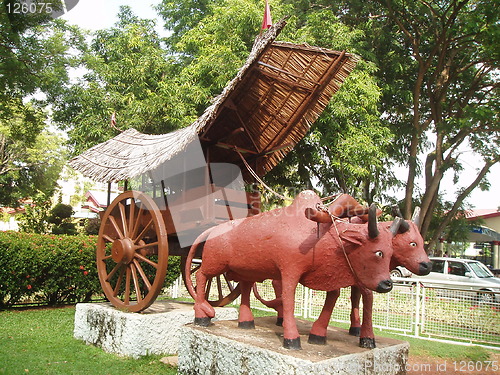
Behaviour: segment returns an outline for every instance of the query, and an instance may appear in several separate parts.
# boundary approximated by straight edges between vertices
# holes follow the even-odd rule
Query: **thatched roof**
[[[198,137],[212,162],[228,162],[241,165],[240,157],[234,152],[234,148],[240,150],[257,171],[259,175],[263,175],[274,167],[304,136],[356,64],[357,57],[349,54],[316,47],[273,41],[286,23],[282,20],[257,39],[246,63],[223,91],[197,120],[188,127],[163,135],[145,135],[132,128],[101,144],[95,146],[70,161],[71,166],[96,181],[110,182],[132,178],[152,170],[172,158]]]

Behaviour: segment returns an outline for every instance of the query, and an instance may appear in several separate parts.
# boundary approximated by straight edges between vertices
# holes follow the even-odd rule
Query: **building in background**
[[[467,216],[467,220],[473,225],[469,237],[470,247],[465,251],[465,255],[469,257],[473,257],[479,260],[495,269],[500,269],[500,256],[499,252],[500,238],[500,211],[498,207],[497,209],[477,209],[471,210]]]

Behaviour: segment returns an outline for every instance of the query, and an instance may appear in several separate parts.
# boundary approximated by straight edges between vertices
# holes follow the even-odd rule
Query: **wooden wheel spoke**
[[[235,289],[232,281],[230,281],[227,277],[225,273],[224,272],[223,276],[226,283],[228,287],[231,292]]]
[[[111,223],[119,238],[122,239],[124,238],[124,236],[115,219],[113,216],[109,216],[109,220]]]
[[[113,276],[113,275],[124,265],[120,263],[117,263],[110,273],[107,276],[106,281],[109,282]]]
[[[142,245],[136,246],[135,249],[136,251],[142,249],[150,247],[156,246],[160,243],[157,241],[155,242],[154,242]]]
[[[146,275],[144,271],[139,263],[135,258],[133,261],[133,262],[141,277],[148,291],[151,289],[151,284]]]
[[[137,272],[136,268],[134,264],[131,264],[129,265],[131,270],[135,293],[136,293],[137,301],[138,302],[142,301],[142,294],[140,288]]]
[[[133,238],[133,242],[136,243],[142,239],[145,235],[149,229],[150,227],[153,223],[153,218],[151,218],[148,223],[141,232],[134,240]]]
[[[135,234],[131,232],[133,231],[135,224],[135,218],[134,218],[136,203],[135,205],[135,201],[132,197],[130,200],[129,211],[128,229],[128,233],[130,237],[131,237]]]
[[[136,217],[134,218],[131,217],[131,224],[133,221],[133,226],[131,231],[130,232],[130,237],[133,238],[135,237],[140,224],[141,218],[143,214],[144,210],[143,206],[141,205],[139,208],[139,210]],[[136,205],[134,200],[134,206]]]
[[[191,269],[190,274],[191,275],[192,275],[200,269],[201,265],[202,264],[198,265],[195,267]]]
[[[205,295],[205,299],[208,300],[209,298],[210,291],[211,289],[212,279],[209,279],[207,282]]]
[[[223,296],[224,296],[222,288],[221,278],[219,275],[217,278],[217,284],[218,296],[220,300]]]
[[[131,271],[129,267],[127,267],[126,270],[125,292],[124,295],[124,301],[127,306],[130,302],[130,285],[131,279],[130,281],[131,275]]]
[[[125,272],[125,268],[121,268],[121,271],[118,277],[118,279],[114,289],[113,290],[113,296],[115,296],[116,297],[118,295],[119,291],[123,278],[123,276]]]
[[[125,206],[121,201],[118,205],[119,209],[123,232],[124,237],[128,237],[128,228],[126,214],[125,210]]]
[[[157,269],[158,268],[158,264],[154,262],[149,259],[138,253],[135,253],[135,257],[149,264]]]
[[[113,243],[115,239],[111,238],[109,235],[105,234],[102,236],[103,238],[104,239],[110,243]]]

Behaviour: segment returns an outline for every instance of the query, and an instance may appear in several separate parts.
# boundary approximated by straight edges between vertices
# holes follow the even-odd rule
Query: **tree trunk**
[[[467,198],[472,191],[477,187],[493,165],[500,161],[500,156],[486,162],[479,173],[474,181],[460,194],[458,196],[452,208],[442,220],[434,235],[430,240],[427,246],[428,250],[433,248],[447,226],[453,217],[455,217],[456,213],[463,202],[465,198]]]

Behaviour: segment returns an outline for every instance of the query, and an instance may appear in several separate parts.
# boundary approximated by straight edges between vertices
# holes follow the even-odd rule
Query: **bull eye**
[[[378,251],[374,254],[378,257],[383,257],[383,252],[382,251]]]
[[[416,247],[417,245],[417,243],[415,242],[411,242],[410,245],[412,247]]]

